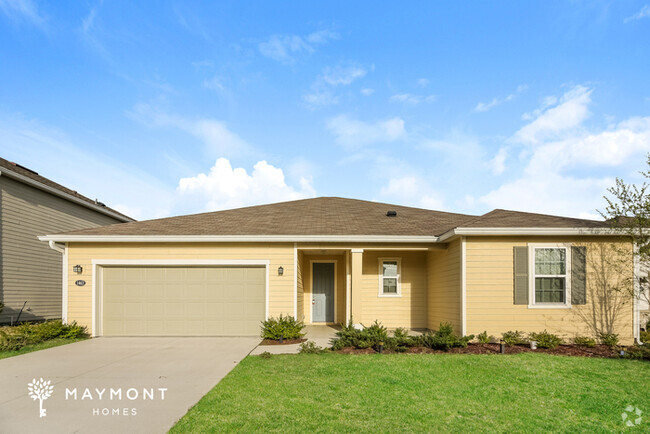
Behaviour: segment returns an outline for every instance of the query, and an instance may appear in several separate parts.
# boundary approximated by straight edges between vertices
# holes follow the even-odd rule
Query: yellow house
[[[87,326],[94,336],[133,336],[258,335],[261,320],[289,314],[309,324],[348,323],[367,325],[377,320],[387,326],[437,330],[441,322],[450,322],[458,333],[465,335],[485,332],[497,336],[508,330],[537,331],[547,330],[568,337],[608,331],[618,333],[623,343],[632,343],[639,331],[639,310],[624,290],[635,274],[632,243],[616,235],[604,222],[500,210],[479,217],[342,198],[326,197],[116,225],[39,237],[53,248],[64,250],[63,319]]]

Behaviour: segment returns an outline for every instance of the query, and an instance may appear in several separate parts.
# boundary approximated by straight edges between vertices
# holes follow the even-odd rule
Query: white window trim
[[[387,298],[397,298],[402,296],[401,287],[401,258],[378,258],[378,297]],[[397,262],[397,293],[394,294],[390,293],[383,293],[383,262],[388,261]]]
[[[529,273],[529,300],[528,309],[571,309],[571,243],[537,243],[528,245],[528,249],[529,264],[528,269]],[[535,250],[540,248],[564,248],[566,251],[566,262],[565,303],[553,303],[549,302],[541,303],[535,303]]]

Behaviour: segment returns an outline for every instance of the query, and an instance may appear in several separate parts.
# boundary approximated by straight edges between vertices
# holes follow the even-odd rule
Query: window
[[[534,286],[534,304],[567,304],[568,280],[567,251],[567,247],[534,247],[534,268],[533,272]]]
[[[400,259],[380,259],[380,268],[379,291],[379,296],[401,296],[400,273]]]

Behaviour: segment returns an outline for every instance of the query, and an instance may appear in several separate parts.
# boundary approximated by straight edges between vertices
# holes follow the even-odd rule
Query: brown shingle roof
[[[608,228],[612,226],[604,221],[599,221],[573,218],[516,211],[496,209],[468,222],[463,223],[461,226],[471,228],[486,228],[490,227],[497,228]]]
[[[384,235],[431,236],[443,233],[457,225],[475,218],[475,216],[435,211],[367,201],[332,197],[308,199],[199,214],[112,225],[66,233],[72,235],[250,235]],[[387,217],[386,213],[390,210],[397,211],[397,217]]]
[[[127,220],[133,220],[133,219],[115,210],[82,195],[75,191],[65,187],[40,175],[36,172],[29,169],[16,163],[0,158],[0,172],[3,168],[17,174],[21,175],[39,183],[81,200],[91,205],[102,208],[112,213],[120,216]]]
[[[199,214],[112,225],[66,233],[66,235],[126,236],[203,235],[387,235],[406,236],[439,236],[452,229],[462,227],[535,228],[587,228],[608,227],[608,223],[588,220],[503,210],[495,210],[482,216],[475,216],[435,211],[367,201],[334,197],[308,199]],[[397,211],[397,217],[386,217],[387,211]]]

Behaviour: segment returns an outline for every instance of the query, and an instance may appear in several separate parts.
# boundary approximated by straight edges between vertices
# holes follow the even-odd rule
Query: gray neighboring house
[[[20,321],[35,321],[47,319],[57,319],[62,317],[62,267],[64,259],[62,255],[37,239],[38,235],[90,228],[135,220],[98,202],[54,182],[23,166],[0,158],[0,301],[5,305],[0,317],[0,324],[16,322],[21,309]]]

